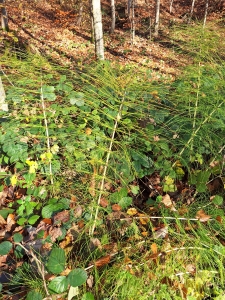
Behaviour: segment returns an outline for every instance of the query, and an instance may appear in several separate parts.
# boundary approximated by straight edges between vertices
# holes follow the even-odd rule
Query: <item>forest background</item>
[[[56,1],[52,0],[30,1],[1,1],[0,74],[0,275],[1,299],[138,299],[224,299],[224,243],[224,151],[225,109],[224,32],[224,1],[178,1],[174,0],[154,1]]]

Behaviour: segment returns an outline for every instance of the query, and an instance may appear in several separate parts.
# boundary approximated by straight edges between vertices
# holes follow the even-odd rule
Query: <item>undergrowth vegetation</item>
[[[3,230],[0,254],[6,256],[9,264],[15,263],[19,266],[3,287],[3,292],[9,295],[17,293],[28,299],[42,299],[52,294],[66,294],[70,286],[68,299],[125,299],[224,299],[224,261],[225,255],[223,174],[224,170],[225,98],[225,66],[220,57],[221,42],[213,32],[187,27],[189,31],[173,28],[174,38],[181,40],[188,34],[183,50],[174,44],[174,51],[188,51],[192,63],[183,70],[179,78],[172,80],[143,67],[138,69],[131,65],[121,66],[107,61],[72,71],[55,66],[42,57],[14,52],[2,54],[0,72],[7,97],[9,112],[1,111],[0,139],[1,189],[1,207],[0,214],[7,223],[8,229]],[[30,292],[24,296],[21,286]],[[29,262],[22,263],[25,256]]]

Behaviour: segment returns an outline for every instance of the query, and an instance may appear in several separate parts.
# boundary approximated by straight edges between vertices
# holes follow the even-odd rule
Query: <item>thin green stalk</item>
[[[106,162],[103,170],[103,174],[100,187],[99,195],[97,203],[97,206],[95,214],[94,221],[93,225],[90,231],[90,235],[93,235],[96,225],[99,211],[101,198],[103,193],[106,175],[107,173],[109,162],[110,157],[113,144],[115,136],[116,131],[118,126],[118,123],[122,116],[121,115],[122,110],[126,92],[125,92],[123,96],[123,98],[121,102],[117,116],[115,120],[115,122],[112,134],[110,141],[108,152],[106,158]]]

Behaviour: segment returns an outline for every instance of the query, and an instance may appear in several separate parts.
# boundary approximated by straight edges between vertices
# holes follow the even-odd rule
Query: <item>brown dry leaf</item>
[[[153,139],[156,143],[157,142],[160,140],[159,136],[154,136]]]
[[[164,226],[166,227],[160,228],[160,229],[155,231],[154,234],[155,238],[162,238],[162,239],[167,237],[168,233],[168,227]]]
[[[222,224],[222,217],[221,216],[217,216],[216,219],[218,222]]]
[[[89,288],[92,288],[94,283],[94,279],[93,275],[90,275],[87,279],[87,281],[86,282]]]
[[[132,260],[126,255],[124,258],[124,263],[127,264],[132,264]]]
[[[7,254],[5,255],[1,255],[0,258],[0,268],[4,268],[2,267],[7,266],[7,259],[8,255]]]
[[[207,215],[202,209],[198,211],[196,215],[196,218],[201,222],[206,222],[210,219],[210,215]]]
[[[4,218],[0,215],[0,226],[3,225],[7,224],[7,223]]]
[[[100,200],[100,206],[103,206],[101,207],[106,208],[107,207],[109,203],[108,202],[105,198],[102,197]]]
[[[122,210],[121,206],[117,204],[113,204],[112,206],[112,210],[116,212],[117,211],[121,211]]]
[[[133,216],[137,214],[138,212],[136,208],[130,208],[127,210],[127,213],[129,216]]]
[[[158,250],[157,245],[158,244],[155,243],[151,244],[151,250],[153,254],[157,254]]]
[[[101,250],[102,250],[102,246],[100,240],[97,238],[91,238],[90,241],[89,246],[91,251],[93,251],[97,248]]]
[[[110,255],[108,255],[103,257],[102,257],[95,261],[94,264],[96,267],[101,267],[109,263],[111,258]]]
[[[185,269],[187,269],[185,270],[193,275],[195,275],[196,271],[196,266],[192,264],[188,264],[189,265],[186,265]]]
[[[64,249],[69,245],[71,244],[73,240],[73,235],[72,237],[71,233],[68,233],[61,243],[59,244],[62,249]]]
[[[50,238],[51,236],[51,241],[54,242],[55,242],[58,237],[62,236],[62,232],[60,228],[58,227],[53,227],[55,228],[50,228],[49,232]]]
[[[16,223],[15,219],[15,215],[13,214],[9,214],[7,218],[7,220],[6,231],[10,232]]]
[[[167,194],[163,196],[162,199],[162,203],[167,207],[171,207],[173,204],[171,199],[169,195]]]
[[[91,135],[92,131],[92,129],[91,128],[87,128],[86,127],[85,132],[87,135]]]
[[[43,221],[41,222],[43,222],[48,225],[51,225],[52,224],[52,220],[49,218],[45,218],[41,220]]]
[[[82,205],[77,205],[74,210],[74,217],[78,218],[82,216],[83,210],[81,206]]]
[[[56,224],[60,223],[64,223],[68,221],[69,221],[70,217],[70,212],[67,210],[63,210],[65,211],[62,211],[56,214],[53,218],[53,223]]]
[[[79,229],[82,229],[85,225],[84,220],[80,220],[80,222],[79,220],[77,224]]]

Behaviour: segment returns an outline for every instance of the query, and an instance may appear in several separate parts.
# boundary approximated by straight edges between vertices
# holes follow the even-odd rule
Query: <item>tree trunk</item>
[[[95,47],[95,51],[97,59],[102,60],[104,60],[104,48],[103,33],[102,18],[101,9],[101,5],[100,0],[92,0],[92,11],[93,19],[94,35]]]
[[[195,2],[195,0],[192,0],[192,4],[190,13],[189,22],[191,21],[193,14]]]
[[[160,0],[155,0],[156,4],[156,8],[155,19],[155,29],[154,36],[157,37],[158,37],[159,29],[159,25],[160,9]]]
[[[170,14],[172,13],[173,5],[173,0],[171,0],[170,3],[170,10],[169,8]]]
[[[203,24],[203,29],[205,27],[206,23],[207,16],[208,12],[209,0],[206,0],[205,3],[205,10]]]
[[[115,13],[115,0],[111,0],[111,16],[112,20],[110,33],[114,33],[115,27],[115,20],[116,22]]]
[[[8,31],[9,31],[8,21],[7,12],[5,6],[4,0],[0,0],[1,16],[1,25],[3,30]]]
[[[82,22],[83,12],[83,7],[84,5],[82,0],[80,0],[79,7],[79,13],[77,23],[77,24],[80,28]]]
[[[132,9],[131,24],[131,35],[132,41],[131,39],[132,44],[134,43],[135,35],[135,0],[132,0]]]

